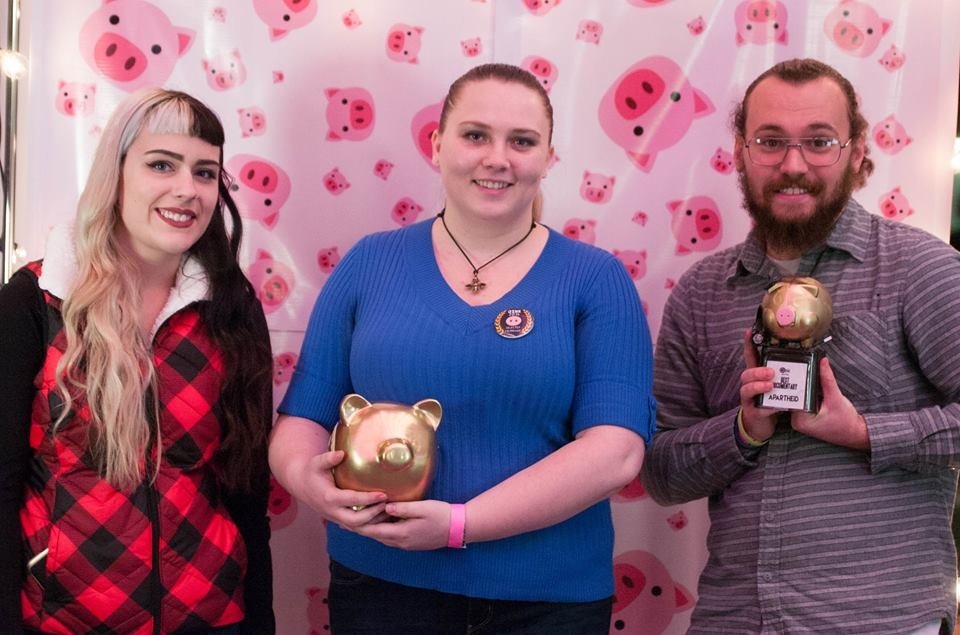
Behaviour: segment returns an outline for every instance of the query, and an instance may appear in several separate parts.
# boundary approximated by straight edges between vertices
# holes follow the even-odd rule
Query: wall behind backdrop
[[[557,160],[544,183],[547,225],[609,250],[623,260],[643,301],[655,336],[673,282],[697,259],[742,240],[749,222],[741,207],[727,122],[730,109],[753,78],[776,61],[806,55],[831,63],[854,81],[870,124],[875,174],[857,197],[869,211],[925,228],[945,239],[949,235],[952,175],[949,167],[957,106],[960,4],[953,0],[906,3],[899,0],[300,0],[76,0],[23,2],[22,50],[30,59],[30,76],[21,82],[15,239],[30,260],[42,256],[49,226],[70,219],[102,126],[116,104],[130,91],[150,83],[192,92],[218,111],[227,128],[226,165],[239,181],[235,195],[247,222],[243,266],[261,293],[273,337],[277,402],[286,388],[313,300],[340,258],[362,235],[428,218],[443,206],[438,175],[429,162],[429,141],[447,85],[467,68],[489,60],[521,64],[542,78],[555,107]],[[613,499],[619,596],[611,633],[683,633],[696,598],[696,579],[706,557],[704,539],[709,522],[702,502],[667,508],[656,506],[636,481]],[[277,488],[271,502],[278,622],[281,633],[324,633],[327,626],[324,530],[317,516]],[[634,96],[638,110],[630,113],[616,94]]]

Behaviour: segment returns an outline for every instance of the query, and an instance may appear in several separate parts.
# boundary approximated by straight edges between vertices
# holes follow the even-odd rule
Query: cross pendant
[[[475,273],[473,280],[470,284],[465,285],[465,288],[469,289],[475,294],[479,293],[486,285],[486,283],[480,281],[477,275]]]

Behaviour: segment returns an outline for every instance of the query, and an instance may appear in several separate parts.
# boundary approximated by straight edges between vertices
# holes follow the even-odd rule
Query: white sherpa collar
[[[72,223],[54,227],[48,237],[39,286],[59,298],[64,299],[71,288],[79,268],[75,252]],[[151,338],[155,335],[160,326],[171,316],[191,303],[209,299],[209,281],[203,266],[192,256],[188,256],[183,262],[166,304],[158,316],[151,333]]]

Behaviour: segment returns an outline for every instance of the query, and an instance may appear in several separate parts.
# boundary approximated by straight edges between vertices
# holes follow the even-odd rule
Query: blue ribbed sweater
[[[429,396],[440,401],[444,415],[438,430],[439,466],[427,498],[463,503],[568,443],[581,430],[599,424],[617,424],[635,431],[650,442],[656,407],[651,395],[652,356],[650,335],[637,293],[622,264],[603,250],[571,240],[552,230],[540,258],[516,287],[490,306],[470,307],[444,282],[433,255],[429,220],[398,230],[366,236],[348,252],[325,285],[311,315],[296,370],[279,412],[306,417],[332,429],[342,396],[355,391],[369,400],[411,404]],[[328,549],[332,559],[363,573],[407,585],[479,597],[515,600],[593,601],[613,594],[612,563],[613,532],[609,503],[604,500],[559,525],[501,540],[472,544],[465,550],[402,551],[328,524]],[[493,326],[497,314],[508,308],[529,309],[535,324],[529,335],[513,340],[500,337]]]

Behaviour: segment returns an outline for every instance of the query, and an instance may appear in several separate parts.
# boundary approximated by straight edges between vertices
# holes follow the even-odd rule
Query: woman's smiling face
[[[218,186],[220,177],[219,148],[199,138],[177,134],[155,134],[144,130],[129,148],[123,163],[119,201],[122,224],[121,240],[131,255],[146,264],[160,264],[179,259],[206,231],[218,202]]]
[[[550,122],[541,95],[522,84],[494,79],[471,81],[464,85],[447,117],[444,129],[433,134],[433,163],[439,167],[449,210],[489,218],[529,214],[553,153],[549,138]]]

